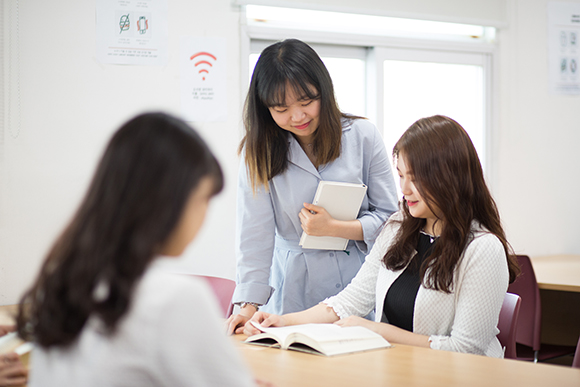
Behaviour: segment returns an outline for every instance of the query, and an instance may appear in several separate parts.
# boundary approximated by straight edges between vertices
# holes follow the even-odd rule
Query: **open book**
[[[331,356],[356,352],[391,347],[390,343],[377,333],[361,326],[343,327],[333,324],[308,324],[283,327],[263,327],[259,324],[252,321],[253,325],[263,333],[248,337],[245,342],[252,344],[277,347],[321,355]]]
[[[363,184],[356,184],[340,182],[324,181],[320,181],[312,203],[312,204],[323,207],[334,219],[345,221],[354,220],[356,219],[367,190],[367,186]],[[311,249],[334,250],[345,250],[348,243],[348,239],[338,237],[322,236],[311,236],[303,232],[299,244],[304,248]]]

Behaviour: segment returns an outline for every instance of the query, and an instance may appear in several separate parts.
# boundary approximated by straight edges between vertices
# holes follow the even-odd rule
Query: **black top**
[[[430,255],[437,239],[427,234],[420,232],[419,239],[416,249],[417,253],[405,269],[393,283],[387,292],[384,303],[383,311],[388,323],[409,331],[413,332],[413,322],[414,306],[417,293],[421,283],[420,272],[420,268],[426,257]]]

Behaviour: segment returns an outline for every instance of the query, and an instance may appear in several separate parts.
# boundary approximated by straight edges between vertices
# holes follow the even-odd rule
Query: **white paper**
[[[168,38],[167,17],[167,0],[97,0],[96,7],[96,44],[97,58],[101,63],[112,64],[157,65],[165,65],[168,59],[167,50]]]
[[[214,37],[182,37],[180,41],[180,81],[182,116],[188,121],[202,122],[207,121],[226,121],[228,116],[226,86],[227,65],[226,52],[226,39]]]
[[[580,43],[580,3],[550,2],[548,5],[548,36],[549,72],[550,92],[554,94],[561,94],[576,95],[580,94],[580,70],[578,67],[580,63],[579,47]]]

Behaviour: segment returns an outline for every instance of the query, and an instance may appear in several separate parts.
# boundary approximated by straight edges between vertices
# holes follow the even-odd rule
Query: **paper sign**
[[[180,84],[182,115],[187,121],[226,121],[228,113],[226,87],[227,62],[226,53],[226,39],[210,37],[182,37],[180,41]]]
[[[97,58],[101,63],[112,64],[158,65],[166,65],[168,56],[167,51],[168,32],[167,25],[167,0],[97,0],[96,13],[96,30]]]
[[[549,72],[550,92],[554,94],[569,94],[576,95],[580,94],[580,70],[578,67],[580,63],[580,3],[549,2],[548,5],[548,36]]]

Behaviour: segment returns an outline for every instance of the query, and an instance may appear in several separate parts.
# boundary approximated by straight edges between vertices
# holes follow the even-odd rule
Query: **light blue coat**
[[[245,164],[241,163],[239,176],[237,210],[237,285],[232,302],[253,302],[265,305],[259,310],[279,314],[288,313],[304,310],[341,291],[357,273],[387,218],[398,209],[398,200],[388,155],[381,137],[374,125],[366,120],[343,121],[342,146],[341,157],[316,169],[294,137],[289,132],[288,139],[290,144],[288,169],[271,180],[269,192],[262,187],[254,194],[250,185]],[[345,251],[303,249],[298,245],[302,230],[299,214],[304,202],[311,203],[320,180],[367,184],[368,188],[358,216],[363,228],[364,241],[350,241]]]

